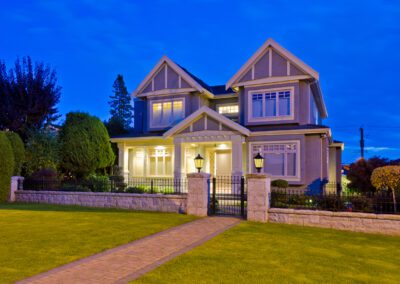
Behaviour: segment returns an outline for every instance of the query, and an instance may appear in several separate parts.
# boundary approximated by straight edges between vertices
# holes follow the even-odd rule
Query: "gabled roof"
[[[171,59],[164,55],[153,68],[149,73],[142,81],[139,85],[133,92],[130,96],[135,97],[147,86],[148,83],[157,72],[163,64],[167,64],[171,68],[178,74],[192,87],[198,91],[210,97],[213,96],[206,87],[206,84],[183,68],[171,60]]]
[[[270,38],[261,46],[233,76],[229,80],[226,84],[226,88],[229,88],[239,80],[260,57],[264,52],[266,50],[271,47],[294,64],[312,77],[316,80],[320,79],[319,78],[319,74],[313,69],[287,50],[272,39]]]
[[[205,114],[223,124],[236,131],[237,131],[243,135],[248,136],[250,135],[250,130],[229,119],[206,106],[204,106],[199,109],[174,126],[163,134],[163,138],[167,138],[173,135],[189,126],[193,122],[197,120],[204,114]]]

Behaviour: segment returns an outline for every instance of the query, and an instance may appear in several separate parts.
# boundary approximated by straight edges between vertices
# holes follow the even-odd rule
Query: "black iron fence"
[[[233,215],[240,216],[245,218],[247,214],[247,196],[246,185],[244,177],[238,176],[219,176],[211,179],[210,184],[209,215]]]
[[[187,193],[187,179],[161,178],[129,178],[127,181],[121,178],[102,176],[98,177],[79,180],[73,179],[40,179],[26,178],[20,186],[19,184],[19,189],[41,191],[66,191],[89,192],[104,192],[127,193],[138,193],[161,194],[183,194]]]
[[[174,178],[129,178],[127,185],[127,191],[135,193],[151,193],[174,194],[183,194],[187,193],[187,178],[181,178],[180,179]]]
[[[276,208],[306,209],[313,210],[339,211],[344,212],[358,212],[384,214],[400,214],[400,207],[397,201],[396,207],[391,192],[384,191],[380,192],[373,192],[358,194],[338,194],[330,193],[312,194],[305,190],[297,190],[293,189],[289,190],[273,188],[270,195],[271,207]],[[400,194],[397,194],[396,199],[400,201]]]

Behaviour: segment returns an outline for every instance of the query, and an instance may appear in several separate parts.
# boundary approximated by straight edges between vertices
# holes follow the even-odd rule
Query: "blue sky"
[[[74,1],[9,1],[1,0],[0,21],[2,29],[0,40],[0,58],[10,64],[19,56],[30,55],[33,59],[49,63],[57,70],[59,82],[63,89],[59,110],[63,114],[73,110],[87,111],[105,120],[108,116],[108,101],[113,81],[118,73],[123,74],[129,91],[133,91],[161,56],[165,54],[210,84],[224,84],[267,38],[273,38],[320,73],[321,84],[330,117],[323,122],[332,127],[334,138],[345,142],[344,162],[351,162],[358,157],[359,126],[365,127],[367,156],[379,155],[392,158],[400,158],[400,131],[399,92],[397,86],[400,62],[400,3],[395,1],[177,1],[106,1],[96,0]]]

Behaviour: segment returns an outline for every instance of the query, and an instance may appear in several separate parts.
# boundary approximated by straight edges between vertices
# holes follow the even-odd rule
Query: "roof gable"
[[[209,108],[206,106],[204,106],[199,109],[187,117],[182,121],[164,133],[162,137],[167,138],[175,134],[186,132],[203,131],[209,131],[207,130],[216,131],[227,130],[236,131],[246,136],[250,135],[250,130],[233,121]]]
[[[174,93],[197,91],[211,97],[212,95],[199,81],[194,79],[193,75],[188,73],[185,69],[181,67],[166,56],[163,56],[139,85],[132,94],[131,96],[144,97],[153,94],[161,94],[169,90],[173,90]]]
[[[244,82],[254,81],[266,78],[271,78],[271,83],[273,78],[280,78],[284,77],[300,79],[311,78],[318,80],[319,74],[313,69],[273,40],[274,39],[268,39],[249,59],[235,74],[226,84],[226,88],[234,87]]]

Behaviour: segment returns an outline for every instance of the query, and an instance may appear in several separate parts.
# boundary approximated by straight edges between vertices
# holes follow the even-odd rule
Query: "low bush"
[[[12,145],[11,147],[10,142],[5,133],[0,131],[0,156],[1,160],[0,165],[0,203],[8,200],[9,191],[10,189],[11,177],[13,173],[15,168],[15,164],[13,150]]]
[[[286,180],[278,179],[273,181],[272,180],[271,185],[272,187],[283,188],[287,189],[289,185],[287,181]]]
[[[88,184],[92,192],[109,192],[111,191],[111,187],[109,177],[107,176],[95,175],[93,175],[88,178]]]
[[[136,193],[141,194],[146,193],[146,187],[144,186],[135,186],[133,187],[129,187],[124,191],[127,193]]]
[[[87,186],[79,184],[65,184],[61,186],[60,191],[73,192],[91,192],[90,188]]]

